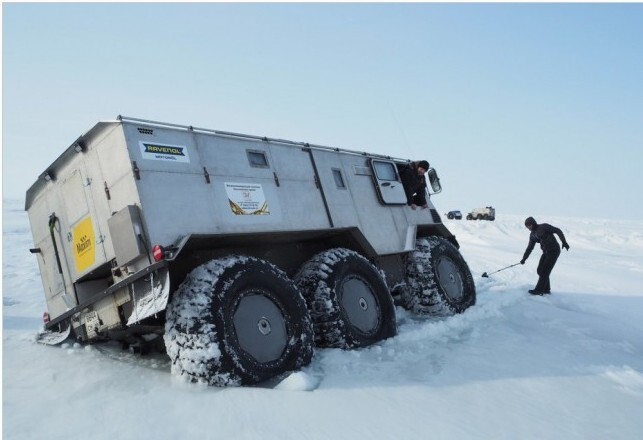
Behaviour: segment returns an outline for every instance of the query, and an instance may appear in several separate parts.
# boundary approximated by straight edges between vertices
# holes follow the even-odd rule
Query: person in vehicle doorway
[[[540,243],[543,253],[538,264],[537,271],[539,278],[535,288],[528,292],[533,295],[542,295],[551,293],[550,280],[550,275],[562,250],[553,234],[558,235],[564,249],[569,250],[569,246],[562,231],[558,228],[546,223],[538,224],[533,217],[528,217],[525,221],[525,227],[530,230],[529,242],[522,259],[520,263],[524,265],[527,259],[533,250],[536,243]]]
[[[429,168],[429,163],[425,160],[415,162],[411,162],[406,166],[400,168],[399,172],[406,195],[407,199],[407,205],[410,206],[414,211],[419,206],[423,209],[429,208],[426,198],[426,181],[424,176]]]

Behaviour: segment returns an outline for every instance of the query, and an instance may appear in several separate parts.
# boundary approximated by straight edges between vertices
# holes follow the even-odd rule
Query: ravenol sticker
[[[93,265],[95,261],[95,239],[91,217],[88,217],[80,222],[73,230],[73,254],[77,272],[80,273],[84,271]]]
[[[145,159],[189,163],[190,161],[187,147],[184,146],[161,144],[139,141],[142,157]]]
[[[258,184],[242,183],[230,183],[226,182],[225,187],[231,209],[234,215],[270,215],[269,208],[263,190],[262,185]]]

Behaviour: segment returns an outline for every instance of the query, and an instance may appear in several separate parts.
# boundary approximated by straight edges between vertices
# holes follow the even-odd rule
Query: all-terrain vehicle
[[[298,142],[144,120],[119,116],[116,121],[100,122],[73,142],[40,176],[26,193],[26,205],[31,227],[48,309],[39,342],[57,344],[68,338],[91,343],[111,339],[142,348],[161,341],[170,357],[172,373],[190,380],[218,386],[252,384],[295,370],[311,362],[315,346],[347,349],[366,346],[396,335],[394,300],[416,314],[449,315],[462,312],[475,303],[475,287],[469,268],[458,250],[456,238],[446,229],[430,199],[428,209],[410,210],[398,172],[409,160]],[[427,171],[433,194],[441,190],[435,169]]]
[[[470,213],[467,214],[466,219],[469,220],[484,220],[495,221],[495,209],[490,206],[486,207],[473,209]]]
[[[462,219],[462,215],[461,211],[457,210],[452,210],[454,211],[449,211],[446,215],[448,219],[455,219],[460,220]]]

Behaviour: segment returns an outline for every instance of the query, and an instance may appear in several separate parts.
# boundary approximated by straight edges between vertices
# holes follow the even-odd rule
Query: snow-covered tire
[[[401,291],[402,306],[416,314],[446,316],[461,313],[471,306],[475,304],[476,298],[475,284],[467,264],[458,250],[453,244],[443,238],[435,237],[429,237],[425,239],[417,239],[415,251],[410,254],[407,261],[406,274],[406,286]]]
[[[313,355],[313,334],[312,323],[303,298],[294,283],[277,267],[263,260],[254,257],[233,256],[211,261],[193,270],[176,291],[167,309],[164,340],[171,363],[172,374],[186,378],[192,382],[198,382],[216,386],[232,386],[256,384],[285,372],[295,370],[310,363]]]
[[[321,347],[350,348],[367,346],[396,335],[396,321],[393,300],[382,274],[366,259],[356,252],[342,248],[334,248],[316,255],[303,265],[295,277],[295,281],[306,300],[313,323],[316,345]]]

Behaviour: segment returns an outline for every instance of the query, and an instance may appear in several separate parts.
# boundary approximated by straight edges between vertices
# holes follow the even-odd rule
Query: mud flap
[[[155,272],[152,272],[149,277],[142,278],[129,286],[134,306],[127,323],[128,326],[162,311],[166,308],[169,296],[170,285],[169,272],[166,267]]]
[[[47,345],[57,345],[63,342],[69,338],[71,331],[71,327],[68,323],[63,330],[58,331],[52,330],[43,330],[37,334],[36,342]]]

